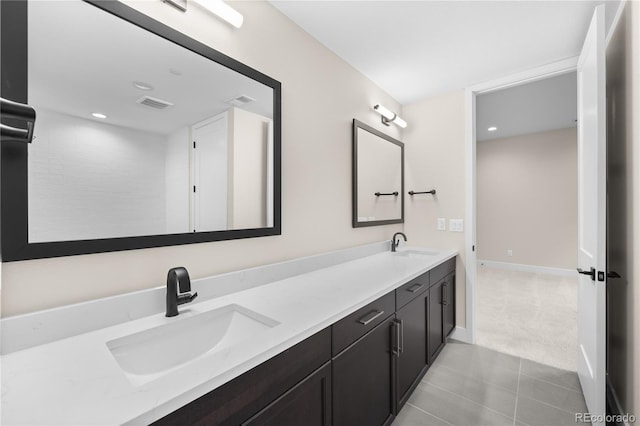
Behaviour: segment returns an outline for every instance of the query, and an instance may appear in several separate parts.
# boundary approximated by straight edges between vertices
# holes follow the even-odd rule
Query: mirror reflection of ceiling
[[[476,126],[477,140],[481,141],[529,134],[572,127],[576,127],[577,109],[577,74],[573,72],[477,96],[476,101]],[[489,127],[497,127],[495,131],[488,131]]]
[[[29,6],[29,57],[29,104],[74,116],[149,132],[164,134],[223,112],[232,106],[227,101],[246,95],[255,100],[238,107],[269,118],[273,118],[273,90],[266,86],[101,10],[94,6],[80,1],[30,1]],[[144,95],[174,104],[164,109],[158,109],[137,103]],[[142,90],[135,86],[135,81],[151,86],[153,90]],[[92,113],[102,113],[108,117],[103,120],[92,117]]]

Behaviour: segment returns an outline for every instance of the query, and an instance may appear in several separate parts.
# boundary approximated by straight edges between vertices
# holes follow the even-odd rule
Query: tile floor
[[[576,373],[544,365],[479,346],[449,341],[395,420],[392,426],[425,426],[429,425],[478,426],[500,425],[521,426],[547,426],[576,425],[575,414],[587,411]]]

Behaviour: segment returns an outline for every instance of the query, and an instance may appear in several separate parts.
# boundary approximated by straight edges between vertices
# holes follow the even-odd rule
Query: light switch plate
[[[463,232],[463,220],[461,219],[450,219],[449,224],[449,230],[452,232]]]
[[[442,231],[446,231],[446,218],[438,218],[437,221],[437,230]]]

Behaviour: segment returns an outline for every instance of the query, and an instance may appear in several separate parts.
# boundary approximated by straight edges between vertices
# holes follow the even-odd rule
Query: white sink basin
[[[417,258],[431,256],[435,256],[439,254],[439,253],[435,251],[423,250],[419,250],[410,249],[406,250],[398,251],[394,253],[391,254],[395,256],[410,257],[415,257]]]
[[[176,317],[169,323],[106,342],[108,348],[131,382],[136,385],[151,381],[187,363],[205,355],[223,351],[237,344],[248,341],[253,337],[279,324],[278,322],[241,306],[233,304],[185,318]]]

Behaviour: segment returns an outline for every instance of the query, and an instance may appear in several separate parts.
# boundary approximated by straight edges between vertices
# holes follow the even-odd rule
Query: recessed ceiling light
[[[154,89],[155,88],[151,85],[147,83],[138,81],[134,81],[133,83],[134,87],[135,87],[141,90],[149,91]]]
[[[93,115],[92,116],[96,118],[102,119],[106,119],[108,117],[104,114],[95,112],[91,114]]]
[[[487,130],[491,132],[496,131],[497,129],[497,127],[493,126],[491,128],[490,126]]]

